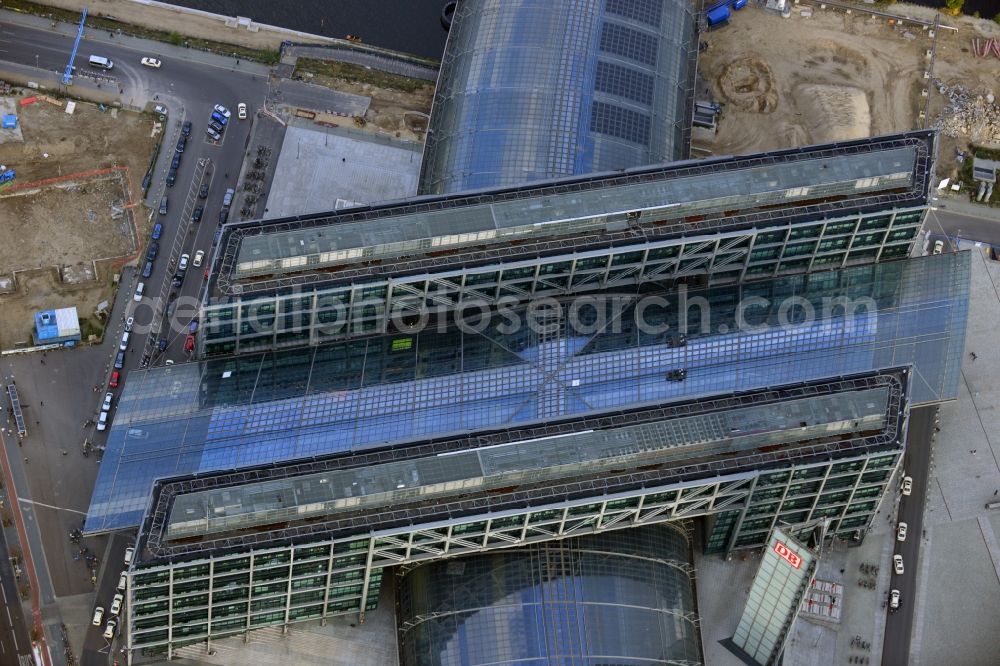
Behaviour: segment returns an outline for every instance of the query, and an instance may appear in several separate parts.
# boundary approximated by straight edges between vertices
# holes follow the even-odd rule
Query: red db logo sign
[[[776,553],[790,564],[797,570],[800,566],[803,559],[793,552],[782,542],[779,541],[774,544],[774,549]]]

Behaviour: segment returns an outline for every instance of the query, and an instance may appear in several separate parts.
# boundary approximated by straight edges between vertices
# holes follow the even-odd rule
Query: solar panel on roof
[[[599,49],[603,52],[624,57],[648,65],[655,65],[657,61],[658,47],[658,39],[653,35],[624,26],[613,23],[605,23],[602,27]]]

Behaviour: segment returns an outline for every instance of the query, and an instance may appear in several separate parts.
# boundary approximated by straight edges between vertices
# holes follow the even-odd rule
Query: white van
[[[91,55],[89,61],[90,66],[102,69],[111,70],[114,65],[113,61],[103,56]]]

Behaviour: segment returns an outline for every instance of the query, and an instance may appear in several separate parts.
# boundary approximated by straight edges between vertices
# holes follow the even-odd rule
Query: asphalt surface
[[[81,666],[94,666],[107,664],[112,653],[118,649],[124,626],[124,616],[128,609],[124,605],[120,614],[116,616],[109,614],[114,595],[118,593],[117,586],[121,573],[126,567],[124,560],[125,549],[131,542],[126,536],[119,534],[113,536],[106,551],[105,564],[98,581],[95,606],[103,607],[105,611],[103,620],[99,626],[90,625],[86,635],[81,658]],[[117,619],[118,625],[112,639],[107,639],[103,636],[108,620],[113,618]],[[128,596],[122,591],[123,596]]]
[[[932,211],[928,217],[925,227],[929,235],[954,239],[960,238],[992,245],[1000,246],[1000,221],[990,218],[981,217],[953,209],[956,204],[938,203],[936,211]],[[984,212],[988,209],[983,208]]]
[[[155,298],[161,294],[196,297],[210,254],[226,187],[235,187],[256,109],[262,108],[269,89],[265,77],[245,64],[241,69],[234,61],[136,39],[110,36],[107,32],[86,29],[75,60],[78,75],[89,74],[112,77],[126,102],[143,108],[148,102],[164,104],[170,113],[146,202],[156,211],[162,196],[168,197],[167,215],[154,214],[153,224],[160,222],[164,228],[150,278],[137,277],[145,263],[145,244],[134,276],[124,280],[117,299],[131,297],[137,282],[144,282],[144,300],[140,303],[129,303],[125,316],[134,316],[136,327],[132,333],[121,380],[126,378],[128,369],[140,365],[144,351],[157,352],[157,340],[165,338],[169,345],[163,354],[151,354],[151,362],[185,361],[184,341],[193,310],[178,306],[176,319],[157,329],[147,346],[148,328],[168,306]],[[72,50],[73,35],[6,22],[0,28],[3,45],[2,60],[62,73]],[[202,268],[189,267],[180,289],[161,290],[161,286],[172,279],[181,254],[189,254],[192,260],[199,248],[207,253]],[[214,104],[224,105],[233,113],[220,142],[212,141],[205,132]],[[166,178],[184,120],[193,123],[173,187],[166,187]],[[94,70],[87,65],[90,54],[106,56],[115,63],[111,71]],[[205,206],[201,223],[186,224],[196,204]],[[140,65],[144,55],[160,59],[163,65],[157,69]],[[207,200],[196,199],[202,178],[211,185]],[[241,121],[236,116],[239,101],[248,105],[248,119]],[[121,339],[122,326],[109,335]],[[98,434],[95,441],[102,444],[103,434]]]
[[[902,554],[905,573],[901,576],[892,573],[891,588],[900,590],[901,595],[900,610],[887,615],[883,644],[883,666],[897,666],[906,664],[909,656],[911,635],[917,596],[916,579],[919,568],[919,554],[923,529],[923,519],[929,472],[931,438],[934,431],[934,419],[937,411],[937,407],[922,407],[911,411],[903,466],[904,474],[911,477],[914,482],[910,496],[901,496],[898,512],[898,521],[907,523],[907,536],[904,542],[895,541],[893,553]]]
[[[49,354],[44,373],[65,370],[60,386],[71,377],[90,377],[98,372],[93,399],[80,400],[78,384],[76,404],[61,409],[52,384],[38,380],[38,386],[24,388],[35,398],[49,400],[52,420],[73,414],[73,425],[55,428],[64,435],[53,440],[71,452],[48,451],[58,457],[45,463],[15,460],[15,477],[21,474],[25,484],[18,483],[20,497],[38,500],[57,488],[51,506],[87,507],[93,487],[93,473],[83,475],[89,483],[60,486],[54,464],[76,465],[80,451],[77,436],[90,437],[96,447],[105,445],[107,432],[79,428],[103,396],[127,316],[136,318],[118,388],[113,391],[117,399],[130,369],[141,365],[144,349],[156,350],[156,340],[163,336],[170,345],[154,362],[187,360],[183,345],[194,309],[178,307],[174,320],[152,334],[148,330],[156,312],[163,313],[167,303],[150,297],[172,293],[196,303],[216,232],[225,188],[235,186],[246,152],[256,110],[263,107],[269,89],[261,67],[199,52],[87,29],[75,59],[76,77],[100,78],[103,87],[117,87],[124,104],[144,109],[161,103],[169,110],[162,143],[145,202],[154,210],[152,222],[164,225],[151,277],[141,278],[148,239],[142,245],[137,268],[125,267],[104,344],[93,353]],[[88,583],[83,565],[72,560],[66,526],[81,519],[78,514],[21,504],[27,510],[28,532],[36,567],[52,569],[53,580],[46,574],[41,582],[43,605],[55,600],[54,587],[61,594]],[[75,28],[60,23],[51,29],[38,26],[34,17],[16,17],[24,26],[5,21],[0,26],[0,60],[62,74],[72,49]],[[116,534],[101,557],[96,604],[109,608],[122,566],[122,559],[129,537]],[[112,645],[101,636],[105,625],[93,628],[89,623],[81,656],[81,664],[109,664]],[[228,107],[233,113],[220,142],[211,141],[205,130],[215,103]],[[181,253],[193,258],[198,249],[206,251],[202,267],[190,266],[179,289],[168,287]],[[165,181],[184,121],[193,125],[172,188]],[[5,630],[0,619],[0,664],[9,663],[2,655],[24,636]],[[90,54],[106,56],[116,63],[111,71],[94,70],[87,65]],[[163,61],[158,70],[139,64],[144,55]],[[132,299],[136,283],[142,281],[146,297],[139,303]],[[189,222],[195,205],[205,206],[201,223]],[[236,117],[239,101],[248,104],[248,119],[241,121]],[[207,200],[196,198],[202,181],[211,184]],[[13,360],[8,371],[13,376],[15,366],[39,361],[33,358]],[[71,358],[89,363],[88,369],[71,370]],[[167,215],[156,213],[162,195],[168,198]],[[54,659],[60,651],[50,629],[48,635]],[[88,538],[84,543],[100,549],[107,541]],[[144,218],[136,220],[141,230],[151,227]],[[39,414],[41,424],[33,430],[47,426],[46,416]],[[74,432],[73,443],[66,443],[66,432]],[[0,579],[11,573],[0,565]],[[51,516],[59,517],[58,528]]]
[[[18,664],[21,656],[31,656],[31,648],[28,627],[18,595],[17,582],[10,564],[10,555],[4,532],[0,529],[0,555],[4,564],[0,567],[0,596],[2,596],[5,612],[0,613],[0,664]]]

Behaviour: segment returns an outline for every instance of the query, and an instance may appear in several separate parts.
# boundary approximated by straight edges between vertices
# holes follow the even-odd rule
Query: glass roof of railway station
[[[527,483],[534,484],[577,475],[706,456],[739,454],[759,447],[885,429],[890,401],[890,388],[881,387],[810,397],[636,425],[608,431],[585,431],[352,469],[335,470],[181,494],[174,500],[167,526],[167,539],[206,535],[293,520],[303,520],[342,511],[398,506],[404,502]]]
[[[524,325],[512,331],[505,320],[478,332],[457,327],[347,341],[323,346],[227,358],[131,372],[119,404],[87,516],[88,533],[138,526],[156,478],[223,470],[422,441],[451,434],[478,432],[698,397],[832,377],[914,364],[911,402],[918,404],[955,398],[964,343],[969,284],[969,253],[956,253],[769,280],[687,295],[705,297],[711,319],[702,331],[702,308],[665,305],[643,298],[614,316],[562,317],[555,331]],[[836,298],[871,299],[849,314],[829,302]],[[684,343],[676,337],[681,320],[690,323]]]
[[[794,207],[795,203],[831,196],[862,196],[913,187],[923,194],[926,184],[917,165],[931,135],[915,133],[834,145],[810,147],[747,157],[676,163],[651,171],[650,177],[629,179],[607,174],[574,187],[554,185],[503,196],[458,197],[433,205],[418,199],[410,204],[366,212],[345,211],[284,230],[280,224],[248,226],[246,235],[241,235],[230,271],[232,279],[296,272],[360,261],[433,252],[461,246],[509,242],[513,240],[601,231],[621,222],[612,216],[642,210],[660,210],[666,218],[770,206]]]
[[[695,61],[696,25],[694,7],[683,0],[635,2],[524,0],[505,2],[469,0],[458,5],[449,35],[448,52],[441,68],[422,167],[421,192],[436,193],[512,185],[574,174],[609,170],[668,161],[685,157]]]

